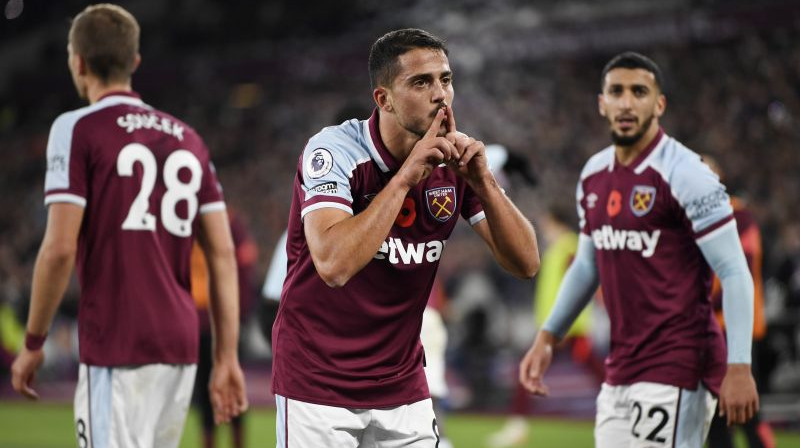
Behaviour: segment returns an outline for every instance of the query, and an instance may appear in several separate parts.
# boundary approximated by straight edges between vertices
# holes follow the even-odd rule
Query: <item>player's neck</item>
[[[408,156],[420,137],[408,131],[398,124],[394,117],[390,116],[384,116],[384,112],[379,112],[379,117],[378,124],[381,138],[386,148],[396,161],[402,164]]]
[[[99,80],[95,79],[87,82],[87,97],[90,104],[93,104],[106,95],[113,92],[132,92],[131,82],[114,82],[106,84],[101,83]]]
[[[631,145],[627,146],[615,145],[615,151],[617,162],[624,166],[630,165],[650,144],[658,134],[660,127],[657,121],[654,120],[646,132],[638,141]]]

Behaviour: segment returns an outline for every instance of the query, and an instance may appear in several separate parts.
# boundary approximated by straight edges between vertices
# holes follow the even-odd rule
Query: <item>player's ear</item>
[[[601,93],[599,94],[598,95],[598,110],[601,116],[606,117],[606,113],[605,106],[603,99],[603,94]]]
[[[133,66],[131,72],[132,73],[134,73],[138,68],[141,62],[141,56],[138,52],[135,56]]]
[[[390,92],[386,88],[382,87],[376,87],[373,92],[373,97],[375,101],[377,106],[380,110],[388,112],[392,112],[393,108],[391,103]]]
[[[664,113],[666,108],[667,102],[665,95],[661,94],[659,94],[655,105],[655,110],[654,112],[656,117],[661,117]]]
[[[75,62],[78,75],[85,76],[89,73],[88,65],[83,57],[83,56],[77,54],[73,57],[75,57]]]

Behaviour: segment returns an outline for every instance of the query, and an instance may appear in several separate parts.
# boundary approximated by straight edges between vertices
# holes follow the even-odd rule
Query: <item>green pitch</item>
[[[0,448],[58,448],[75,446],[72,423],[72,411],[70,405],[40,403],[4,402],[0,404]],[[527,443],[519,446],[541,448],[592,448],[592,423],[536,418],[530,420],[530,433]],[[456,448],[485,448],[487,436],[501,427],[505,417],[496,417],[461,415],[451,415],[447,422],[447,431]],[[270,448],[275,446],[275,432],[274,409],[256,409],[248,412],[246,424],[246,446],[253,448]],[[180,448],[200,448],[199,420],[196,414],[191,413],[187,424]],[[800,447],[800,433],[776,432],[777,448]],[[218,448],[230,448],[229,435],[226,427],[218,433]],[[746,446],[740,442],[738,446]]]

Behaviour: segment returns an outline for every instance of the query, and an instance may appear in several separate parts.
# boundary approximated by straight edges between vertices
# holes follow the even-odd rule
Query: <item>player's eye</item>
[[[634,95],[638,97],[643,97],[647,95],[649,90],[645,87],[641,86],[634,86],[633,91]]]
[[[412,82],[412,84],[413,86],[418,87],[424,87],[428,85],[428,80],[420,78],[416,79]]]
[[[443,77],[441,81],[443,85],[448,85],[452,83],[452,77],[446,76],[448,77]]]

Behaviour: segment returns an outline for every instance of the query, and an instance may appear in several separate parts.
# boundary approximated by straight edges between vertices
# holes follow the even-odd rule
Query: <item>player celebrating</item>
[[[433,447],[439,438],[423,367],[424,353],[419,338],[422,316],[445,244],[460,214],[485,241],[500,264],[518,277],[531,278],[539,267],[538,250],[532,226],[502,192],[487,165],[484,143],[457,131],[452,106],[454,91],[445,42],[420,29],[405,29],[387,33],[373,44],[368,61],[376,109],[367,121],[352,120],[323,130],[309,140],[299,161],[290,215],[287,247],[288,271],[273,332],[273,390],[276,394],[278,446],[395,447]]]
[[[79,315],[80,369],[75,398],[75,422],[79,446],[178,447],[194,381],[197,353],[197,319],[190,291],[189,259],[193,238],[197,235],[205,250],[212,280],[211,306],[216,339],[214,371],[209,385],[217,421],[226,421],[246,409],[245,386],[236,351],[238,335],[238,306],[236,264],[222,195],[206,148],[200,137],[184,123],[145,104],[131,89],[131,77],[139,62],[139,25],[131,14],[117,5],[103,4],[88,7],[74,18],[69,34],[68,63],[78,94],[91,105],[59,116],[52,126],[47,147],[48,166],[45,183],[45,204],[49,206],[47,229],[35,264],[25,346],[14,363],[12,382],[16,391],[31,398],[38,398],[31,382],[43,359],[42,345],[76,262],[81,291]]]
[[[600,283],[612,327],[610,353],[606,361],[606,378],[597,401],[595,435],[596,447],[702,447],[718,396],[728,423],[747,421],[758,407],[758,397],[750,370],[753,284],[741,246],[726,190],[698,155],[665,134],[658,122],[666,107],[661,71],[652,60],[631,51],[614,57],[602,71],[599,113],[609,121],[613,145],[593,156],[584,167],[576,190],[581,233],[576,257],[562,282],[554,309],[520,365],[520,381],[533,394],[546,395],[548,390],[542,379],[550,363],[553,350]],[[711,281],[710,266],[722,281],[725,317],[729,331],[726,369],[724,341],[708,298]]]

